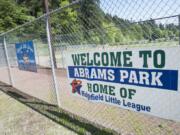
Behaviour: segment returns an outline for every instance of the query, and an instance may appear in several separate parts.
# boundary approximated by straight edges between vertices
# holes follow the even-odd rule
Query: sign
[[[26,41],[28,42],[17,43],[15,44],[16,50],[16,52],[18,64],[19,69],[22,70],[28,71],[37,72],[37,70],[35,58],[34,49],[33,42],[31,41]]]
[[[69,90],[71,90],[73,95],[95,102],[100,102],[105,103],[133,111],[149,114],[163,118],[173,120],[180,121],[180,93],[179,89],[180,81],[179,83],[180,57],[180,47],[162,48],[155,47],[138,48],[125,48],[110,48],[106,51],[107,50],[96,51],[92,50],[82,51],[74,51],[67,54],[66,60],[68,68],[68,74],[70,87]]]

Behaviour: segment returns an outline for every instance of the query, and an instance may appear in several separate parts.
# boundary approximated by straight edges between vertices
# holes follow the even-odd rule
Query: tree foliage
[[[14,0],[0,0],[0,32],[3,32],[13,28],[24,23],[33,18],[33,16],[28,15],[27,10],[27,9],[23,7],[18,5],[19,4],[16,4]]]
[[[178,26],[172,23],[169,24],[157,23],[152,19],[144,22],[135,23],[132,21],[120,18],[119,16],[113,15],[109,13],[104,13],[100,6],[101,2],[100,0],[82,0],[80,4],[67,8],[62,9],[62,11],[54,14],[50,16],[51,31],[53,36],[58,39],[64,42],[73,42],[73,44],[86,43],[94,43],[98,44],[111,43],[123,43],[136,41],[140,41],[147,40],[145,41],[164,40],[169,40],[173,39],[178,36],[179,32],[178,30]],[[6,31],[17,26],[22,24],[45,13],[44,4],[44,0],[0,0],[0,32]],[[75,0],[49,0],[49,5],[50,11],[54,9],[63,7],[69,4]],[[25,27],[25,34],[31,33],[32,34],[41,36],[44,31],[45,27],[39,24],[34,24],[34,26],[29,26],[29,29]]]

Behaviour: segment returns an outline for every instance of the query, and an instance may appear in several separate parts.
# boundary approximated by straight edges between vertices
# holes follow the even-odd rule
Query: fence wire
[[[107,50],[111,48],[120,49],[121,46],[126,45],[127,48],[131,46],[175,46],[179,45],[180,38],[180,1],[174,0],[90,0],[81,0],[72,2],[62,3],[60,8],[33,21],[1,35],[1,62],[0,72],[5,74],[0,80],[9,83],[8,76],[8,71],[3,48],[3,39],[5,36],[7,43],[7,48],[9,56],[10,66],[15,87],[26,93],[50,103],[57,104],[56,95],[53,82],[49,51],[47,40],[46,27],[46,19],[49,18],[51,42],[52,46],[52,50],[55,55],[54,61],[61,106],[60,107],[66,110],[99,124],[123,134],[176,134],[180,134],[180,123],[155,117],[137,113],[100,103],[93,103],[74,96],[71,93],[66,70],[67,65],[65,59],[68,53],[72,52],[74,50],[83,50],[87,52],[93,50]],[[33,40],[35,47],[36,62],[38,66],[38,72],[36,73],[21,71],[18,68],[15,47],[15,43],[27,41],[28,40]]]

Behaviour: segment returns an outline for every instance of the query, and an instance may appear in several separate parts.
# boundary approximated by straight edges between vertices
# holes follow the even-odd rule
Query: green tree
[[[0,5],[0,31],[1,33],[8,30],[13,28],[17,26],[18,25],[20,25],[32,19],[33,17],[28,15],[27,13],[27,9],[18,5],[13,1],[15,0],[1,0]]]
[[[59,39],[61,42],[62,43],[70,43],[75,44],[81,40],[80,38],[82,37],[80,32],[79,31],[78,17],[76,7],[77,9],[77,5],[74,5],[74,6],[62,9],[61,12],[58,12],[50,16],[50,20],[51,28],[52,35]],[[69,0],[62,0],[60,1],[59,2],[59,7],[63,7],[69,5],[71,1]]]
[[[123,43],[124,41],[124,37],[121,31],[115,24],[111,22],[112,23],[106,24],[108,23],[103,23],[104,29],[105,27],[106,34],[106,38],[104,38],[105,42],[108,43]]]
[[[96,35],[97,36],[96,39],[99,38],[100,43],[102,40],[102,34],[106,32],[104,31],[103,27],[103,23],[105,15],[103,11],[101,10],[100,5],[100,0],[82,0],[78,14],[79,22],[80,26],[82,26],[83,34],[85,40],[91,40],[91,34],[88,33],[90,33],[89,30],[96,29],[92,32],[96,32],[92,35]]]
[[[16,0],[16,2],[17,4],[22,6],[28,9],[28,13],[32,16],[34,16],[36,18],[40,16],[44,13],[45,13],[45,9],[44,0]],[[48,2],[50,11],[59,7],[59,5],[60,1],[63,1],[61,0],[48,0],[49,4]]]

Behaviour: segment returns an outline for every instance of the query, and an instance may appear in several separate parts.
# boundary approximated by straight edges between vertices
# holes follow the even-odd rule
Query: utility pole
[[[46,21],[48,21],[49,28],[50,38],[51,39],[52,39],[51,36],[52,32],[51,31],[51,26],[49,21],[50,19],[49,12],[49,8],[48,4],[49,6],[48,0],[44,0],[45,9],[47,16],[46,17]],[[55,56],[55,50],[53,45],[51,42],[52,48],[52,57],[53,55],[54,68],[57,69],[56,57]]]

